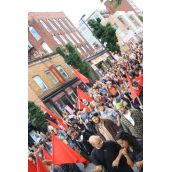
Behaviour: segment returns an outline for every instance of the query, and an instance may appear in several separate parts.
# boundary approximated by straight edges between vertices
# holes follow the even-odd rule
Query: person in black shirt
[[[129,167],[127,163],[125,158],[123,156],[120,160],[118,167],[113,167],[113,162],[116,158],[117,157],[119,152],[121,148],[117,143],[113,141],[109,141],[103,142],[103,140],[98,136],[92,135],[89,139],[90,144],[94,147],[91,154],[91,160],[96,166],[94,170],[91,172],[101,172],[103,171],[103,167],[106,171],[107,172],[133,172],[131,168],[132,167]]]

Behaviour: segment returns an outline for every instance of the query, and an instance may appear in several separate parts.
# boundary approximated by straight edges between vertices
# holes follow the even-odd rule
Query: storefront
[[[111,60],[113,60],[112,57],[111,58],[107,52],[97,57],[90,61],[91,65],[94,70],[98,69],[100,72],[103,72],[108,71],[106,70],[110,68],[112,64],[111,65]]]
[[[73,83],[71,83],[66,86],[65,86],[60,90],[58,90],[56,94],[49,96],[50,97],[45,103],[48,108],[53,112],[62,115],[69,114],[67,110],[66,111],[66,106],[68,106],[72,109],[73,109],[73,105],[76,104],[77,92],[77,86],[83,85],[82,84],[82,82],[80,80]]]

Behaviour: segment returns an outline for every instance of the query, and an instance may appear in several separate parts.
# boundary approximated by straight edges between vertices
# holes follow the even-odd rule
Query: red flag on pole
[[[77,101],[76,99],[78,109],[80,109],[80,110],[85,108],[89,111],[91,111],[91,109],[87,106],[84,104],[77,98]]]
[[[71,67],[72,69],[72,70],[78,79],[80,79],[83,83],[87,84],[85,83],[89,83],[89,79],[82,74],[77,70],[75,68]]]
[[[47,108],[44,107],[40,105],[40,107],[46,111],[52,118],[57,119],[57,120],[62,127],[66,130],[68,129],[68,126],[64,123],[62,118],[58,115],[57,115],[52,112]]]
[[[56,165],[68,164],[75,163],[88,163],[88,160],[87,160],[78,153],[71,148],[71,147],[67,145],[53,134],[52,135],[52,156],[53,164]]]
[[[135,80],[142,88],[143,86],[143,75],[142,74],[140,75],[139,76],[135,78]]]
[[[93,98],[92,98],[87,94],[79,88],[77,88],[77,94],[79,99],[84,99],[88,101],[89,102],[93,101]]]
[[[32,161],[28,160],[28,172],[37,172],[37,170],[36,163],[35,165]]]
[[[49,171],[42,161],[40,159],[37,155],[36,157],[37,167],[37,172],[49,172]]]
[[[44,160],[49,160],[47,161],[52,160],[52,158],[50,154],[46,151],[44,147],[43,147],[42,151],[43,151]]]
[[[50,125],[58,130],[62,129],[56,124],[49,120],[47,120],[50,124]]]
[[[133,100],[133,102],[140,93],[141,91],[141,89],[137,89],[132,86],[132,82],[130,77],[128,73],[126,73],[126,74],[128,81],[130,89],[131,95],[131,96]]]

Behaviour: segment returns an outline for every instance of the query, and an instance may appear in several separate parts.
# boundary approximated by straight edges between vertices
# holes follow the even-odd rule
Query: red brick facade
[[[112,14],[113,14],[117,11],[123,11],[128,12],[129,11],[133,11],[137,14],[135,15],[138,15],[136,11],[134,9],[129,3],[127,0],[122,0],[121,4],[117,7],[115,9],[115,2],[111,3],[108,1],[107,1],[103,4],[105,5],[107,10]]]
[[[65,15],[63,12],[30,12],[28,15],[28,23],[29,27],[33,27],[39,34],[41,38],[37,41],[30,32],[28,27],[28,38],[28,39],[32,46],[34,47],[35,51],[41,52],[45,52],[43,53],[45,56],[46,52],[42,47],[42,43],[46,43],[53,52],[55,52],[57,47],[59,46],[61,47],[65,45],[65,42],[61,39],[60,35],[62,35],[66,40],[67,42],[71,41],[65,36],[68,35],[75,43],[75,47],[80,49],[81,53],[81,57],[85,58],[94,53],[94,51],[87,41],[82,36],[75,27]],[[50,30],[49,32],[47,31],[41,23],[40,20],[42,20]],[[57,36],[56,37],[62,44],[63,45],[58,44],[54,39],[53,36]],[[57,30],[54,30],[52,26],[49,24],[48,20],[55,26]],[[58,27],[54,21],[54,19],[57,21],[61,28],[61,29]],[[33,59],[38,57],[32,55],[33,56],[28,59]],[[65,26],[64,28],[63,22],[67,28],[67,30]],[[77,34],[77,32],[80,36],[79,38]],[[83,49],[82,47],[84,47],[84,51]],[[72,36],[70,35],[73,34]]]

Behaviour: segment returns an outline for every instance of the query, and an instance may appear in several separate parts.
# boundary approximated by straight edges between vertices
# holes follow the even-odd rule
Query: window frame
[[[41,24],[47,31],[47,32],[51,33],[49,32],[53,32],[51,30],[47,25],[47,24],[41,19],[39,20]]]
[[[33,26],[29,26],[29,31],[36,40],[38,41],[42,38],[41,37],[37,31]],[[34,32],[32,32],[33,29]],[[35,34],[36,32],[36,36]]]
[[[46,53],[53,53],[53,50],[50,48],[46,42],[44,42],[41,44],[42,48],[46,51]],[[45,49],[44,49],[43,44],[46,44],[47,46],[51,51],[52,52],[50,52]]]
[[[64,79],[68,79],[69,77],[69,76],[66,72],[61,65],[60,65],[56,66],[56,68],[57,70]],[[64,72],[66,76],[67,74],[67,77],[64,77],[62,73],[60,72],[58,68],[59,68],[60,66],[63,71],[63,74]]]
[[[53,23],[52,24],[52,20],[51,22],[48,18],[47,21],[52,28],[56,31],[57,31],[57,29]]]
[[[31,78],[34,80],[34,81],[39,87],[43,92],[49,89],[48,88],[48,87],[45,83],[41,78],[39,75],[36,75]],[[46,89],[42,89],[41,85],[39,84],[40,83],[35,80],[36,77],[40,77],[39,78],[42,83],[40,84],[43,84],[45,88]]]
[[[45,71],[47,77],[48,75],[48,77],[52,83],[56,85],[58,82],[59,84],[59,81],[55,76],[50,70],[46,70],[48,71]],[[48,73],[50,73],[51,77],[49,77]],[[55,82],[55,84],[53,80],[57,81]]]

